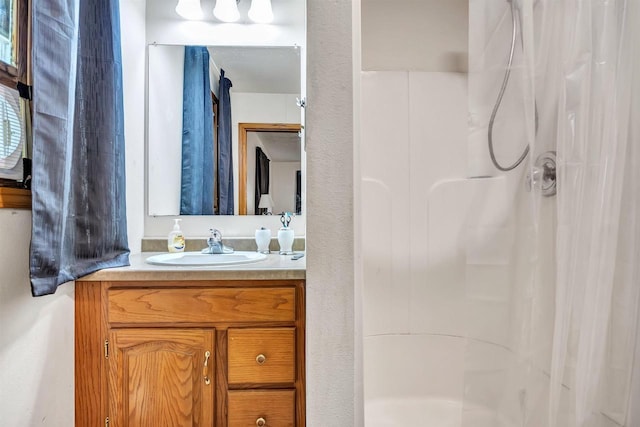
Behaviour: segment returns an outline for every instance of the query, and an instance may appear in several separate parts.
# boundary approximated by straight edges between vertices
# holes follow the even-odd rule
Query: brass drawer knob
[[[266,356],[263,354],[259,354],[256,358],[256,362],[260,365],[264,364],[266,360]],[[261,417],[260,419],[262,419]]]
[[[266,420],[263,418],[261,417],[256,420],[256,426],[258,427],[262,427],[266,426]]]

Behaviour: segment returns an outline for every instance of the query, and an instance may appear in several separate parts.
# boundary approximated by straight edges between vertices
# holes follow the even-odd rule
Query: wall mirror
[[[304,210],[304,178],[305,170],[301,126],[302,109],[296,103],[301,96],[301,49],[296,46],[208,46],[151,44],[148,49],[147,186],[147,203],[149,216],[208,215],[252,215],[288,211],[302,214]],[[195,196],[197,208],[185,207],[191,195]],[[230,106],[230,118],[224,114],[225,102]],[[225,147],[220,139],[225,133],[229,135]],[[201,205],[210,206],[211,210],[199,211]],[[225,89],[227,80],[231,82],[227,96]],[[193,141],[198,138],[205,140],[204,145]],[[262,197],[265,207],[257,208]],[[210,118],[203,118],[203,112],[210,113]]]

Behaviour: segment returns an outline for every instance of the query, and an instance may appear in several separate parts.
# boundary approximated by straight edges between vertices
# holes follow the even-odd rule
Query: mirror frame
[[[238,131],[239,179],[239,188],[238,215],[247,215],[247,183],[246,179],[247,165],[247,155],[246,151],[247,147],[247,136],[248,132],[300,132],[303,127],[299,124],[265,123],[238,123]]]

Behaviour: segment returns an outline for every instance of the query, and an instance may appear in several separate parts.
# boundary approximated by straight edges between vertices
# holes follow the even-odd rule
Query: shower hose
[[[512,164],[508,166],[501,165],[496,158],[494,150],[493,133],[494,122],[498,111],[502,102],[509,80],[513,63],[514,53],[516,44],[518,23],[518,12],[515,4],[517,0],[508,0],[511,6],[512,26],[512,33],[510,50],[508,62],[502,84],[495,104],[491,115],[488,127],[488,145],[490,157],[495,167],[499,170],[505,172],[513,170],[522,163],[529,153],[530,148],[528,144],[518,159]],[[537,106],[536,105],[535,118],[536,133],[537,132],[538,122]]]

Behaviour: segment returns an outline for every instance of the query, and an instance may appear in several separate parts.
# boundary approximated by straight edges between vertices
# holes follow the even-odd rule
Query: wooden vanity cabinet
[[[76,426],[139,427],[305,427],[304,353],[304,280],[236,281],[215,281],[76,281],[75,346],[75,378]]]

